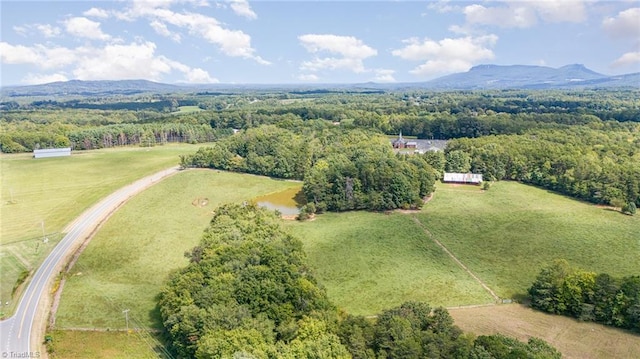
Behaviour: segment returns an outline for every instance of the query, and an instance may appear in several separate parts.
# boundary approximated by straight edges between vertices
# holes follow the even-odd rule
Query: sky
[[[352,0],[348,1],[184,0],[41,1],[26,0],[0,1],[0,86],[39,84],[57,81],[144,79],[164,83],[283,84],[306,83],[420,82],[469,69],[479,64],[562,66],[570,64],[582,64],[594,71],[609,75],[640,72],[640,0],[536,0],[422,1]]]

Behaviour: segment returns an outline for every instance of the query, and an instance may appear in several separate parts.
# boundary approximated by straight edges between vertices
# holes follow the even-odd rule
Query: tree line
[[[313,204],[314,211],[341,211],[359,209],[382,210],[401,208],[421,208],[424,198],[433,191],[437,174],[425,156],[394,155],[388,138],[378,133],[358,129],[346,130],[321,122],[308,122],[296,130],[267,125],[246,130],[217,142],[210,147],[201,148],[194,155],[181,156],[181,166],[186,167],[203,167],[257,174],[282,178],[303,180],[303,191],[308,203]]]
[[[526,343],[501,335],[475,337],[460,331],[445,308],[431,308],[427,303],[411,302],[383,311],[376,319],[349,315],[340,311],[329,299],[307,266],[301,242],[284,230],[274,212],[249,204],[229,204],[218,207],[198,246],[184,254],[190,260],[187,266],[171,275],[159,298],[159,306],[170,350],[179,358],[222,358],[241,357],[264,358],[467,358],[471,359],[492,358],[560,358],[561,354],[543,340],[532,338]]]
[[[114,124],[96,127],[82,128],[72,128],[68,126],[45,126],[46,129],[35,127],[33,131],[26,129],[8,134],[0,134],[0,150],[4,153],[11,153],[28,152],[41,148],[59,148],[70,147],[74,150],[87,150],[132,145],[151,146],[173,142],[199,143],[210,142],[222,135],[224,131],[217,131],[206,125],[182,123],[152,123],[148,124]],[[60,130],[51,131],[52,127]]]
[[[551,313],[566,315],[585,321],[592,321],[608,325],[632,330],[640,332],[640,276],[629,276],[621,278],[615,278],[605,273],[598,274],[580,269],[571,267],[566,260],[557,260],[547,268],[543,268],[528,291],[531,301],[531,306],[536,309]]]
[[[577,126],[562,130],[538,130],[519,135],[488,136],[470,139],[456,139],[448,142],[445,152],[447,169],[451,171],[482,173],[487,180],[515,180],[539,186],[580,199],[601,204],[610,204],[620,207],[629,206],[633,207],[640,206],[640,140],[638,133],[640,126],[634,125],[625,130],[609,131],[596,130],[586,126]]]

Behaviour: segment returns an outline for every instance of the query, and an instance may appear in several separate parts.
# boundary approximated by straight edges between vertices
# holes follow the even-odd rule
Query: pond
[[[301,186],[299,187],[295,187],[279,192],[272,193],[267,195],[257,197],[253,200],[258,206],[267,208],[273,210],[278,210],[283,215],[295,215],[299,214],[301,208],[306,202],[303,195]]]

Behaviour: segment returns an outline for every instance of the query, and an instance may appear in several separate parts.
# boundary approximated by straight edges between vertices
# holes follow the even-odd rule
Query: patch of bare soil
[[[581,322],[571,318],[557,315],[553,315],[537,311],[520,304],[509,304],[469,308],[452,308],[448,309],[456,324],[465,332],[471,332],[477,335],[486,335],[499,333],[517,338],[524,341],[532,337],[538,337],[548,342],[559,350],[563,354],[563,358],[588,359],[603,359],[608,358],[625,359],[640,358],[640,335],[614,328],[590,322]]]
[[[206,206],[209,202],[208,198],[202,198],[198,197],[192,201],[192,205],[197,207],[202,208]]]

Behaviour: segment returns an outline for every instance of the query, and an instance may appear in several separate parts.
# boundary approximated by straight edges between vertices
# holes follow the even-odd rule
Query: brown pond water
[[[272,193],[267,195],[257,197],[252,200],[260,207],[265,207],[272,210],[278,210],[283,215],[294,215],[299,214],[301,207],[306,203],[302,190],[302,186],[298,187],[295,187],[279,192]]]

